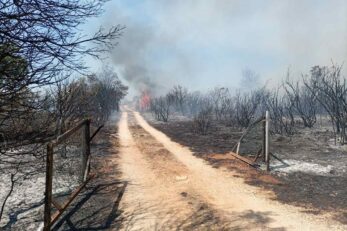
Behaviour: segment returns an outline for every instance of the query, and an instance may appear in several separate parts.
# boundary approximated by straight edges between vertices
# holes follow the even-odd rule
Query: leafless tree
[[[65,131],[65,128],[68,127],[72,123],[87,117],[92,118],[94,123],[100,124],[105,122],[114,110],[119,110],[119,102],[123,99],[127,92],[127,87],[122,84],[117,75],[110,67],[105,66],[103,70],[99,73],[90,75],[86,78],[82,78],[72,81],[65,80],[57,82],[56,87],[53,87],[50,95],[53,96],[54,112],[57,123],[56,130],[59,134]]]
[[[53,86],[49,94],[52,98],[52,104],[55,106],[53,111],[55,116],[56,123],[56,127],[55,131],[56,135],[60,135],[66,131],[66,127],[69,127],[67,123],[76,119],[77,115],[78,105],[83,100],[78,98],[81,96],[81,88],[76,80],[71,82],[67,80],[57,81],[57,82],[54,88]]]
[[[167,94],[166,96],[159,96],[161,97],[151,99],[150,105],[150,109],[153,114],[157,120],[165,122],[168,122],[170,114],[171,110],[170,112],[171,107],[170,98]]]
[[[238,127],[239,126],[237,121],[236,114],[236,103],[234,99],[234,97],[229,94],[228,96],[223,99],[223,104],[221,112],[222,122],[226,124],[228,126]]]
[[[228,88],[223,87],[221,88],[216,88],[210,92],[210,96],[211,100],[213,103],[213,108],[214,114],[216,119],[220,121],[226,119],[228,109],[230,101],[230,93]]]
[[[294,111],[293,106],[289,99],[286,95],[280,94],[280,87],[279,87],[271,91],[267,91],[264,95],[263,100],[266,110],[268,110],[270,114],[271,122],[271,128],[272,132],[280,134],[293,135],[295,131]]]
[[[346,78],[341,76],[341,72],[342,66],[334,64],[330,67],[324,67],[316,66],[311,69],[311,76],[304,76],[304,83],[307,88],[316,96],[318,101],[324,108],[329,115],[333,124],[334,129],[338,135],[339,133],[341,138],[341,143],[344,143],[346,139],[347,113],[347,85]]]
[[[5,164],[11,169],[20,164],[19,173],[25,177],[31,177],[30,173],[24,171],[23,165],[33,162],[37,165],[34,170],[42,169],[43,143],[54,135],[55,128],[54,123],[56,108],[66,111],[57,117],[70,117],[71,105],[76,105],[72,95],[82,93],[75,90],[81,86],[80,82],[62,83],[57,86],[59,94],[58,101],[66,101],[67,105],[61,102],[57,108],[53,97],[43,93],[42,89],[47,89],[47,85],[52,85],[61,80],[58,76],[62,73],[68,73],[75,72],[87,74],[87,69],[83,62],[83,57],[88,55],[97,58],[105,51],[116,45],[115,41],[121,34],[123,27],[118,25],[112,27],[108,30],[100,29],[90,36],[81,33],[80,27],[88,18],[97,16],[102,13],[102,7],[106,0],[88,0],[84,1],[74,0],[5,0],[0,2],[0,132],[1,136],[0,149],[0,165]],[[72,109],[75,116],[80,107]],[[28,161],[25,163],[21,162],[22,158]],[[9,187],[11,193],[13,185]]]
[[[97,57],[104,51],[115,45],[114,40],[121,35],[122,27],[116,26],[107,31],[101,29],[91,36],[82,35],[77,28],[89,18],[100,15],[104,1],[92,0],[82,1],[74,0],[50,1],[46,0],[20,1],[4,0],[0,6],[0,80],[0,114],[2,123],[7,123],[15,117],[26,117],[31,111],[40,110],[41,104],[35,103],[38,99],[36,95],[40,87],[46,85],[55,83],[57,73],[71,71],[83,72],[85,68],[82,57],[86,55]],[[0,132],[3,132],[2,127],[0,123]]]
[[[172,87],[172,90],[169,91],[168,96],[169,99],[172,104],[175,108],[175,110],[179,111],[182,115],[184,115],[186,110],[186,106],[188,94],[188,90],[185,88],[179,85]]]
[[[307,85],[301,85],[299,81],[294,82],[289,79],[288,75],[286,81],[285,79],[284,87],[290,103],[294,109],[296,114],[301,118],[305,127],[312,128],[316,121],[316,117],[317,105],[318,101],[316,93],[313,92],[308,89]]]
[[[187,109],[187,114],[189,117],[193,117],[199,112],[200,106],[200,102],[202,99],[202,93],[198,91],[194,91],[196,92],[188,92],[186,101]]]
[[[210,99],[208,98],[203,99],[205,100],[201,100],[201,102],[200,111],[194,116],[193,121],[193,130],[197,133],[202,135],[206,135],[208,132],[211,126],[211,124],[213,117],[213,107]]]
[[[235,102],[235,116],[237,121],[239,125],[245,128],[247,128],[256,115],[256,111],[261,101],[261,96],[258,91],[254,91],[250,92],[243,92],[245,93],[238,92],[234,98]]]
[[[115,71],[109,66],[105,66],[101,72],[96,74],[89,77],[89,84],[92,97],[88,102],[93,102],[91,109],[93,114],[98,116],[96,122],[102,123],[106,121],[109,117],[113,111],[117,110],[118,112],[120,102],[124,97],[127,93],[128,87],[123,84],[118,77]]]

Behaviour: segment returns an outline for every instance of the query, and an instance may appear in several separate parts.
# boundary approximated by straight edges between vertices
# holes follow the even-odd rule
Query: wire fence
[[[252,166],[256,166],[259,164],[255,163],[260,160],[266,164],[266,170],[270,172],[270,158],[269,145],[270,141],[269,128],[270,120],[268,110],[265,115],[259,118],[254,122],[245,130],[240,138],[234,147],[233,150],[238,158]],[[253,157],[253,160],[245,159],[241,157],[244,156]]]
[[[49,143],[47,145],[46,172],[45,200],[44,219],[44,230],[50,230],[51,228],[60,216],[93,176],[90,172],[90,143],[92,139],[102,127],[101,125],[91,137],[90,132],[90,120],[87,119],[82,121],[72,128]]]

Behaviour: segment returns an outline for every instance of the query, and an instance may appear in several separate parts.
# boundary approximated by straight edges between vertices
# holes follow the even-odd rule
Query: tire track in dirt
[[[259,189],[247,185],[240,179],[233,177],[231,173],[218,169],[213,168],[202,160],[194,157],[189,149],[171,141],[167,136],[149,125],[137,112],[133,112],[137,122],[141,127],[153,137],[172,154],[174,161],[184,166],[180,167],[189,177],[189,188],[199,199],[213,208],[214,216],[219,217],[227,218],[229,222],[235,228],[246,230],[327,230],[346,230],[346,227],[331,220],[329,215],[325,216],[315,216],[300,212],[298,208],[292,206],[284,205],[269,199],[267,195]]]
[[[192,183],[193,178],[189,169],[183,164],[159,142],[141,127],[137,125],[133,116],[125,112],[119,124],[119,129],[121,161],[123,176],[123,180],[129,182],[120,207],[123,211],[123,228],[126,230],[264,230],[265,225],[257,223],[254,218],[249,219],[243,214],[236,213],[232,215],[226,216],[226,211],[218,211],[215,207],[208,203],[209,199],[206,199],[206,195],[196,192]],[[268,222],[265,219],[263,223]]]
[[[166,187],[170,194],[180,195],[179,200],[185,203],[191,212],[186,216],[176,216],[174,213],[177,227],[172,227],[175,229],[196,230],[197,229],[201,230],[210,229],[228,229],[232,228],[228,222],[220,217],[218,212],[203,200],[200,195],[196,193],[190,185],[190,174],[189,169],[175,158],[168,150],[141,127],[135,123],[135,119],[132,114],[129,116],[130,130],[136,144],[151,171],[155,174],[162,185],[170,185],[171,189]],[[167,192],[162,192],[166,194]]]
[[[136,127],[131,129],[135,133],[133,138],[127,123],[128,117],[127,113],[123,112],[122,117],[119,123],[119,130],[120,144],[122,179],[128,182],[128,186],[125,191],[120,207],[123,211],[122,220],[124,230],[208,230],[208,226],[214,228],[220,227],[218,220],[208,208],[208,205],[200,203],[199,199],[194,197],[193,193],[185,192],[187,184],[180,180],[177,181],[175,177],[179,171],[185,172],[183,165],[179,165],[172,169],[168,170],[164,163],[173,161],[168,154],[166,159],[154,158],[159,161],[158,166],[161,165],[162,169],[155,170],[154,162],[148,162],[148,158],[147,154],[151,153],[155,156],[155,151],[162,153],[162,147],[154,145],[146,146],[150,143],[136,143],[139,138],[146,142],[151,142],[153,141],[145,139],[143,131],[136,131]]]

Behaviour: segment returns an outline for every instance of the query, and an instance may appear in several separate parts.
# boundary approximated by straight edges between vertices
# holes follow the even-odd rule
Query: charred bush
[[[261,97],[260,92],[256,91],[252,91],[254,92],[246,93],[240,93],[240,92],[236,95],[234,99],[235,101],[235,115],[237,123],[242,127],[247,128],[250,124],[254,118],[256,114],[256,111],[261,101]]]
[[[286,92],[288,99],[294,110],[296,115],[300,117],[303,123],[304,127],[312,128],[317,121],[316,116],[317,108],[318,101],[316,93],[309,90],[308,86],[305,85],[301,86],[299,81],[294,82],[289,80],[289,75],[284,84],[284,88]]]
[[[310,92],[316,96],[318,101],[320,104],[328,114],[332,123],[335,135],[339,134],[341,145],[345,142],[346,138],[347,116],[347,79],[341,74],[342,66],[339,66],[333,63],[332,67],[326,67],[314,66],[311,70],[310,76],[304,77],[304,83],[306,87],[310,90]]]
[[[293,106],[287,96],[279,95],[279,88],[276,89],[267,92],[263,99],[265,106],[266,110],[268,110],[270,114],[271,122],[271,130],[273,133],[291,135],[295,134],[295,124],[294,115],[293,110],[294,112]]]
[[[187,101],[188,94],[188,90],[185,88],[179,85],[175,86],[174,86],[167,95],[168,99],[174,110],[179,112],[183,115],[185,115],[186,111]]]
[[[167,96],[160,96],[160,97],[152,99],[150,103],[150,109],[155,118],[159,121],[168,122],[170,114],[170,109],[171,105],[170,102],[170,98]]]
[[[198,113],[199,113],[201,103],[200,105],[200,103],[203,97],[202,93],[201,93],[197,91],[195,92],[188,93],[187,98],[187,116],[191,118],[192,117]]]
[[[211,124],[213,117],[213,107],[210,105],[205,105],[195,117],[194,115],[193,122],[193,128],[194,132],[195,132],[202,135],[206,135],[208,132],[211,126]]]
[[[213,104],[213,108],[214,116],[216,120],[221,121],[226,120],[228,116],[228,112],[231,99],[230,95],[229,90],[228,88],[223,87],[221,88],[216,88],[212,91],[210,93],[210,97]]]

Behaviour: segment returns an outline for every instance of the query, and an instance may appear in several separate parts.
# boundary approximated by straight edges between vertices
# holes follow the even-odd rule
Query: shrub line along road
[[[120,156],[120,163],[123,180],[129,182],[119,208],[123,211],[124,221],[123,228],[127,230],[206,230],[215,229],[262,230],[347,230],[347,227],[331,219],[330,214],[320,215],[314,215],[304,212],[303,208],[282,204],[276,201],[272,193],[246,184],[239,178],[233,176],[232,172],[214,168],[201,159],[194,157],[189,149],[170,140],[166,135],[149,125],[138,112],[124,108],[119,122]]]

